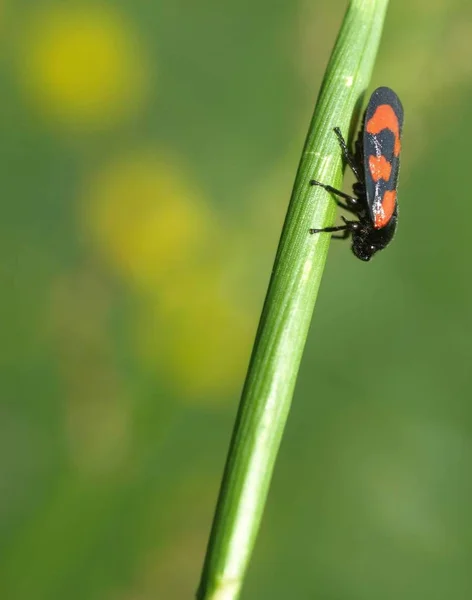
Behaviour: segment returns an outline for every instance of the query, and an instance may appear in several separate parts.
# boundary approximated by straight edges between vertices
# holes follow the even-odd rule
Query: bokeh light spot
[[[145,151],[120,158],[107,166],[91,181],[85,204],[85,214],[86,226],[114,268],[122,274],[130,285],[146,290],[153,289],[174,272],[181,272],[189,267],[188,263],[204,252],[212,227],[211,214],[191,186],[184,183],[182,173],[178,172],[170,161],[152,151]]]
[[[31,24],[27,40],[22,42],[21,66],[24,83],[32,98],[47,115],[65,124],[87,129],[106,126],[115,123],[128,114],[134,112],[142,103],[148,83],[144,57],[133,31],[128,22],[111,6],[90,6],[59,7],[39,13]]]
[[[90,242],[114,272],[126,283],[140,306],[133,314],[133,343],[141,364],[152,373],[159,373],[189,401],[211,403],[231,394],[240,384],[248,358],[254,323],[229,266],[228,255],[231,251],[231,237],[219,224],[190,175],[163,154],[145,150],[116,159],[93,177],[87,189],[83,207],[85,228]]]

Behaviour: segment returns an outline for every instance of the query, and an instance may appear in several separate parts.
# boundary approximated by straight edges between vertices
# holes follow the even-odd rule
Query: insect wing
[[[365,114],[363,138],[365,182],[367,202],[374,227],[380,229],[388,225],[397,208],[397,187],[400,162],[401,141],[403,121],[403,107],[397,95],[389,87],[380,87],[374,91],[369,101]]]

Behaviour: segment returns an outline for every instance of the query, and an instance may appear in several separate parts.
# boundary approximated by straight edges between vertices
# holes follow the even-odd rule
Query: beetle
[[[335,201],[340,207],[356,216],[358,220],[348,220],[343,217],[344,225],[309,230],[311,234],[326,232],[344,232],[332,238],[345,239],[352,235],[352,250],[355,256],[364,261],[369,261],[376,252],[386,247],[394,237],[398,218],[397,193],[403,121],[403,107],[396,93],[388,87],[379,87],[371,95],[363,118],[362,126],[352,154],[337,126],[334,131],[339,141],[344,159],[353,172],[357,180],[353,186],[353,196],[312,179],[309,184],[318,186],[335,195]],[[341,202],[337,197],[343,198],[347,203]]]

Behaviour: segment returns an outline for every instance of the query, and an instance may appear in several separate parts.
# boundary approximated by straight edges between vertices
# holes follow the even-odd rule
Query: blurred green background
[[[1,179],[0,257],[2,327],[0,433],[0,597],[5,600],[178,600],[192,597],[197,586],[236,407],[300,153],[322,77],[346,4],[345,0],[220,3],[173,0],[111,0],[107,2],[3,0],[0,11]],[[246,598],[347,600],[472,598],[472,458],[471,359],[472,300],[470,202],[472,119],[472,7],[469,0],[392,1],[371,89],[384,84],[396,89],[405,107],[399,230],[394,244],[367,265],[355,259],[346,244],[332,245],[262,527],[242,597]]]

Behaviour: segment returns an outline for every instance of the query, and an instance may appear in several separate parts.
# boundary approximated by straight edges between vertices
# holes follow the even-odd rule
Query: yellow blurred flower
[[[84,224],[92,242],[109,264],[132,289],[139,301],[134,324],[136,351],[149,370],[165,376],[188,399],[212,402],[223,394],[230,393],[240,387],[249,352],[253,323],[241,297],[234,275],[228,271],[228,249],[231,245],[228,232],[219,227],[208,207],[197,191],[195,182],[185,180],[184,171],[158,153],[145,151],[118,159],[93,178],[87,190],[84,207]]]
[[[87,227],[112,265],[125,277],[129,284],[147,291],[154,289],[173,272],[189,269],[188,261],[192,262],[206,250],[211,230],[216,231],[210,213],[195,191],[195,185],[186,185],[170,161],[151,151],[145,151],[120,158],[106,167],[93,179],[87,192],[87,200],[84,208]]]
[[[66,124],[89,129],[113,124],[140,106],[146,91],[147,78],[143,55],[130,25],[113,6],[97,5],[71,6],[66,5],[38,13],[28,29],[28,35],[22,40],[21,61],[22,75],[26,86],[33,98],[48,115]]]
[[[170,377],[186,398],[207,404],[217,403],[221,396],[240,391],[249,357],[250,347],[256,323],[252,321],[250,313],[239,301],[241,297],[237,290],[226,287],[224,281],[224,266],[220,263],[209,263],[190,268],[171,280],[154,296],[148,297],[140,307],[136,328],[137,350],[143,361],[153,371],[158,371]]]

